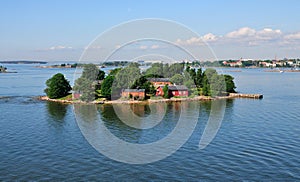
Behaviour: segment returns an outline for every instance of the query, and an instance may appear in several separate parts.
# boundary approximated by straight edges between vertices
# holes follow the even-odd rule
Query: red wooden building
[[[183,85],[179,85],[175,86],[171,85],[172,86],[168,86],[168,91],[169,97],[180,96],[188,96],[189,92],[188,93],[188,89],[187,87]],[[164,94],[163,90],[163,86],[159,86],[156,91],[156,96],[163,96]]]

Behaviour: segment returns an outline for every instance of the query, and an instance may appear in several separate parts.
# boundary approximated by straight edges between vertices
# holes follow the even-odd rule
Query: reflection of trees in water
[[[84,105],[79,104],[75,104],[74,106],[77,112],[78,110],[79,112],[75,114],[79,114],[80,118],[86,122],[94,122],[98,120],[98,116],[96,115],[98,115],[96,107],[94,104],[82,104]]]
[[[62,121],[64,118],[67,112],[67,109],[68,105],[55,102],[47,102],[47,109],[50,117],[57,121]]]
[[[170,133],[173,129],[177,123],[180,113],[180,103],[168,103],[170,104],[162,103],[152,103],[151,105],[147,104],[142,104],[122,105],[118,106],[118,111],[125,115],[131,112],[139,117],[139,120],[135,121],[130,121],[133,123],[140,122],[141,125],[146,122],[152,122],[148,116],[154,114],[154,119],[157,115],[158,124],[151,128],[147,129],[139,129],[128,126],[127,124],[121,121],[116,113],[115,114],[114,106],[110,105],[100,105],[98,110],[101,118],[107,128],[116,136],[129,142],[136,143],[147,143],[156,141],[164,137]],[[161,119],[158,115],[162,115]]]
[[[212,103],[216,103],[216,107],[214,109],[217,111],[221,111],[223,109],[222,106],[221,102],[223,102],[223,100],[215,100],[211,101],[207,101],[201,102],[201,110],[205,112],[205,113],[209,115],[211,111],[212,107]],[[234,99],[226,99],[226,113],[228,112],[232,112],[233,105],[234,103]]]
[[[148,104],[131,104],[130,107],[133,113],[137,115],[138,116],[143,117],[148,115],[152,113],[151,112],[150,108]]]

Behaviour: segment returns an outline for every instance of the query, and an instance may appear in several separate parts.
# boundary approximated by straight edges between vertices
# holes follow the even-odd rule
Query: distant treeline
[[[23,60],[19,61],[0,61],[0,63],[5,64],[47,64],[47,62],[43,61],[28,61]]]

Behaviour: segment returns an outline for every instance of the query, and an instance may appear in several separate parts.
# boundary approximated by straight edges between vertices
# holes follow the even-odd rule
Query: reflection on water
[[[140,117],[144,117],[149,115],[151,114],[151,110],[148,104],[130,104],[130,108],[133,113]]]
[[[210,144],[215,137],[221,126],[224,116],[226,104],[226,100],[220,99],[222,100],[217,100],[211,101],[211,105],[210,106],[211,110],[209,116],[208,121],[205,128],[200,140],[199,144],[199,148],[202,149],[206,148],[208,144]]]
[[[160,103],[150,104],[149,107],[151,110],[151,115],[144,117],[139,117],[141,120],[130,120],[124,121],[119,116],[129,115],[131,106],[127,104],[119,105],[106,105],[100,106],[98,112],[94,106],[87,106],[75,105],[74,108],[78,125],[83,134],[87,140],[96,150],[110,158],[115,160],[132,164],[143,164],[157,161],[165,158],[178,150],[188,139],[192,134],[198,122],[199,116],[199,102],[177,102],[175,103]],[[153,116],[163,115],[162,119],[153,124]],[[151,128],[141,129],[137,127],[147,125],[147,123],[152,123],[147,126],[155,126]],[[94,116],[99,112],[97,120],[89,116]],[[143,106],[136,106],[143,112],[141,109],[146,108]],[[137,117],[132,111],[131,116]],[[134,127],[129,126],[134,124]],[[107,114],[110,116],[107,118]]]
[[[147,105],[142,104],[110,105],[102,105],[98,107],[99,116],[100,116],[105,125],[110,131],[112,133],[119,138],[132,143],[150,143],[158,140],[163,138],[171,132],[176,125],[178,121],[180,113],[177,111],[181,109],[179,109],[172,104],[160,103],[153,104]],[[136,112],[142,113],[148,112],[152,115],[144,115],[144,113],[142,118]],[[129,109],[133,108],[133,110]]]
[[[59,121],[63,121],[67,112],[67,109],[68,105],[55,102],[47,102],[47,108],[50,118],[51,116],[54,120]]]

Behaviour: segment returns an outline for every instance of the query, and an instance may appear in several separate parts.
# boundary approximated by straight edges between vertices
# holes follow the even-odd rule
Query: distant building
[[[172,86],[173,85],[169,86],[168,87],[168,91],[169,97],[180,96],[188,96],[189,92],[188,93],[188,88],[186,86],[182,85]],[[165,86],[160,86],[157,88],[156,95],[157,96],[163,96],[164,94],[163,87]]]
[[[147,80],[151,82],[154,86],[154,87],[158,88],[157,87],[166,85],[169,84],[167,85],[172,85],[172,83],[171,83],[169,78],[148,78]]]
[[[121,97],[133,98],[138,100],[142,100],[145,99],[145,89],[124,89],[121,94],[123,96]]]
[[[223,61],[222,64],[226,66],[235,67],[239,67],[243,65],[241,60],[232,62],[227,61]]]

